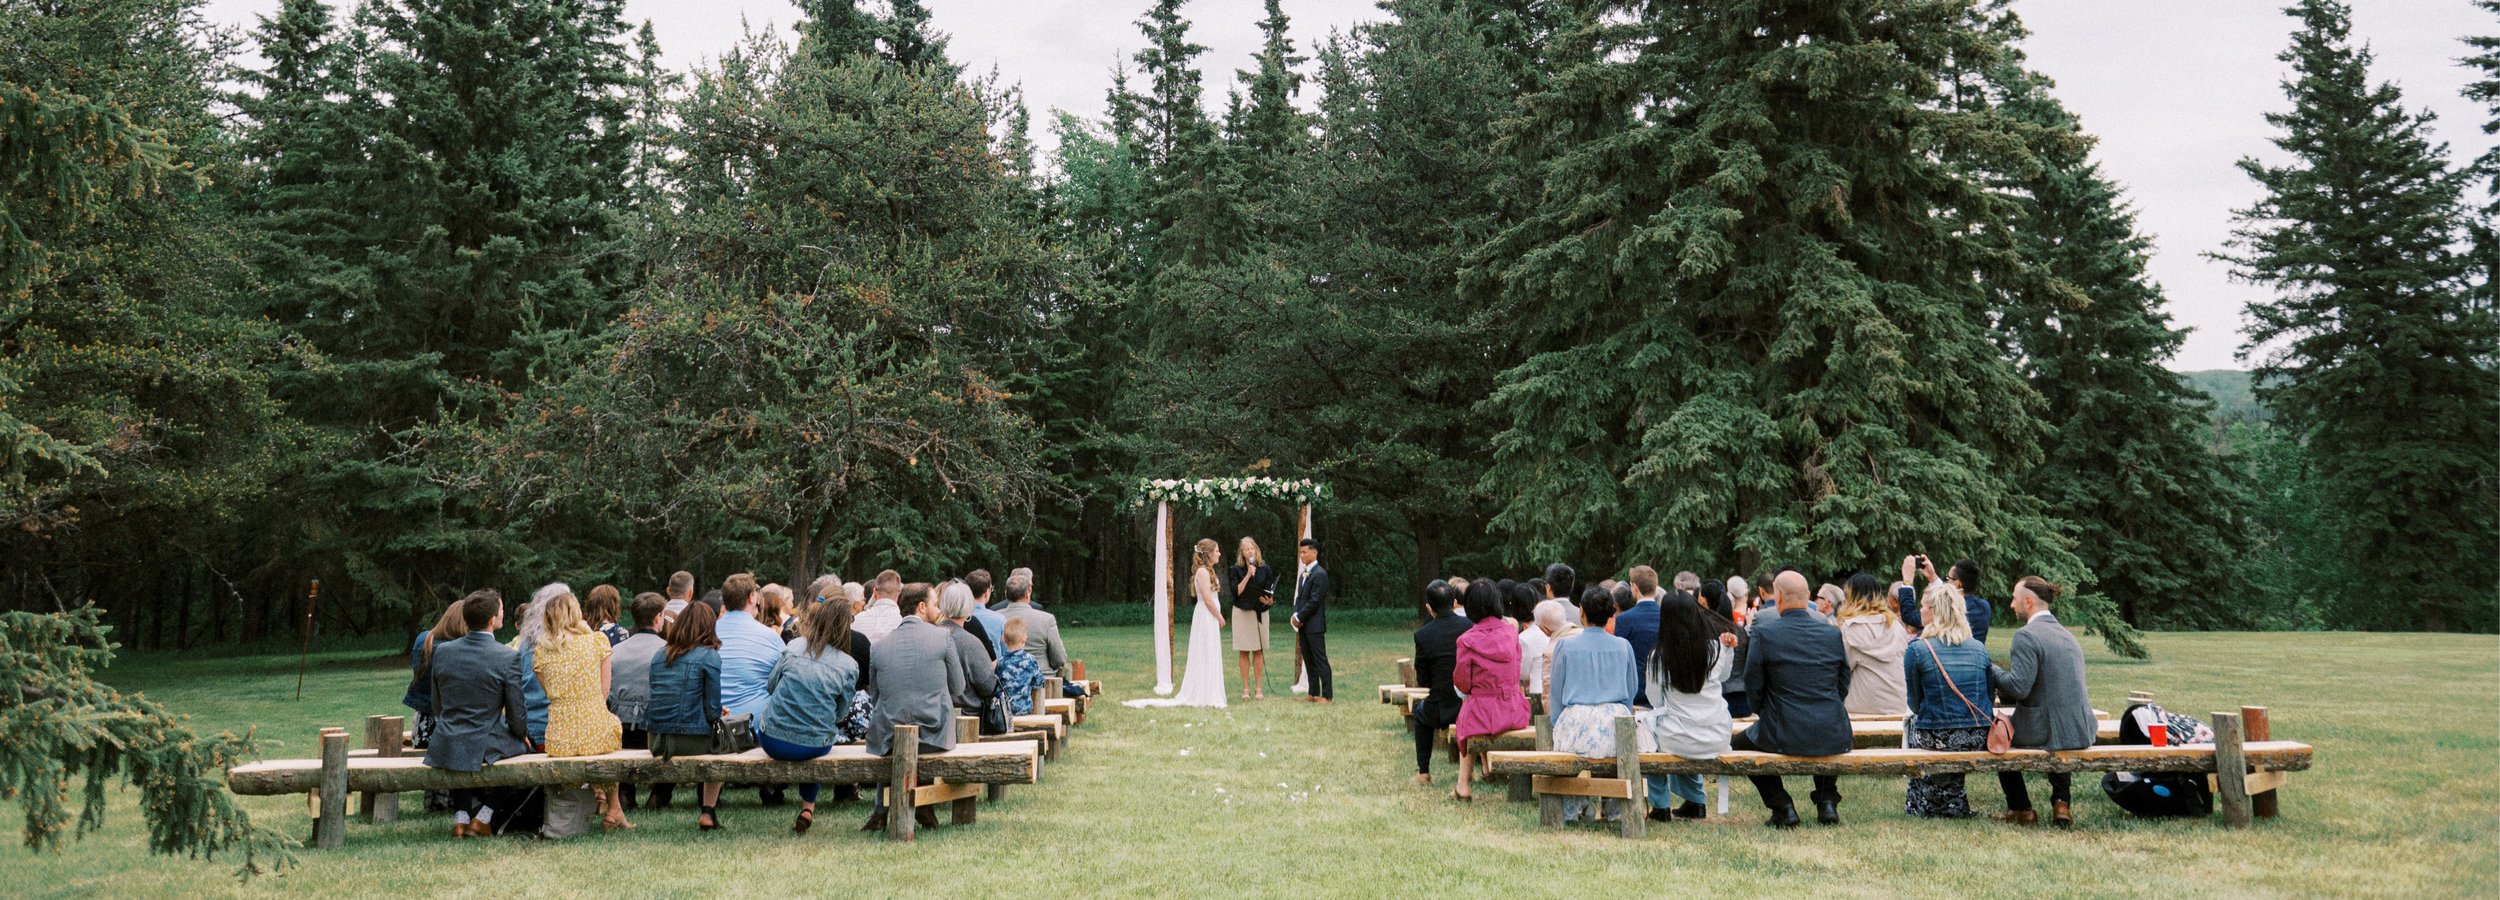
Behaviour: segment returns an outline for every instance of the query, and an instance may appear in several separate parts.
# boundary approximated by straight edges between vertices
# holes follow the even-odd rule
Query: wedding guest
[[[811,603],[801,627],[803,635],[777,661],[766,682],[771,699],[755,731],[758,745],[772,760],[803,761],[825,757],[834,745],[853,738],[842,729],[859,682],[858,663],[848,654],[852,613],[847,603]],[[791,830],[804,835],[811,828],[820,786],[814,781],[799,784],[801,807]]]
[[[1950,581],[1963,597],[1965,619],[1970,626],[1973,640],[1985,645],[1993,612],[1992,604],[1978,594],[1981,572],[1978,562],[1965,558],[1952,564]],[[1914,631],[1923,628],[1922,622],[1914,615],[1918,610],[1908,586],[1916,583],[1914,576],[1924,578],[1931,586],[1939,581],[1931,561],[1924,554],[1914,554],[1904,558],[1901,569],[1903,588],[1896,588],[1905,627]]]
[[[738,573],[727,577],[719,591],[722,613],[716,625],[720,660],[720,684],[726,713],[760,719],[769,700],[768,678],[787,646],[777,625],[757,619],[761,590],[752,573]],[[757,784],[759,801],[770,808],[786,805],[786,792],[781,785]]]
[[[1006,699],[1010,716],[1034,713],[1033,695],[1042,682],[1040,663],[1028,651],[1029,629],[1024,619],[1009,618],[1003,630],[1006,651],[996,666],[999,695]]]
[[[1689,571],[1679,571],[1673,578],[1673,588],[1684,595],[1689,600],[1697,597],[1702,581],[1696,573]]]
[[[1225,580],[1231,587],[1234,598],[1230,610],[1232,646],[1237,656],[1237,668],[1246,699],[1263,699],[1265,657],[1271,643],[1268,612],[1274,603],[1275,570],[1264,562],[1260,547],[1254,539],[1245,536],[1237,543],[1235,563],[1227,569]]]
[[[1827,582],[1819,585],[1810,609],[1816,619],[1827,624],[1837,625],[1837,610],[1845,595],[1844,591],[1839,585]]]
[[[689,572],[680,570],[672,573],[665,586],[665,595],[668,599],[665,612],[673,617],[694,601],[694,576]]]
[[[1420,786],[1431,783],[1430,767],[1438,731],[1457,724],[1463,706],[1453,682],[1460,636],[1468,632],[1471,623],[1453,612],[1459,593],[1446,581],[1436,580],[1424,586],[1424,604],[1429,613],[1428,620],[1413,633],[1413,664],[1418,681],[1427,689],[1427,697],[1415,707],[1410,725],[1416,746],[1417,773],[1412,780]]]
[[[1007,604],[1002,612],[1010,622],[1023,621],[1026,630],[1028,652],[1038,651],[1039,677],[1069,679],[1069,658],[1055,615],[1032,606],[1032,575],[1029,569],[1019,568],[1011,571],[1004,592]],[[1083,688],[1077,688],[1069,696],[1080,696]]]
[[[797,637],[796,631],[798,622],[794,601],[794,593],[786,586],[775,582],[758,587],[750,606],[756,621],[774,632],[785,644]]]
[[[920,753],[940,753],[955,746],[955,698],[969,691],[965,676],[966,668],[955,636],[936,624],[942,619],[926,585],[914,584],[909,590],[899,587],[896,608],[907,614],[886,636],[878,638],[869,681],[874,684],[878,699],[866,736],[866,751],[875,756],[890,756],[895,725],[917,725]],[[861,830],[878,832],[885,828],[888,810],[883,798]],[[934,808],[915,807],[915,819],[921,826],[936,827]]]
[[[550,757],[597,756],[621,750],[621,721],[606,707],[611,683],[611,644],[585,620],[578,600],[566,584],[556,583],[542,588],[541,594],[553,593],[534,606],[544,621],[532,665],[550,700],[545,752]],[[591,785],[605,827],[614,830],[634,827],[625,817],[615,783]]]
[[[1732,721],[1722,689],[1732,670],[1738,652],[1724,645],[1720,637],[1734,630],[1732,624],[1696,603],[1666,603],[1644,680],[1657,704],[1646,722],[1649,749],[1689,759],[1714,758],[1729,751]],[[1700,775],[1676,775],[1650,779],[1653,805],[1648,817],[1661,822],[1670,818],[1705,819],[1706,800]],[[1684,798],[1671,812],[1663,799]],[[1657,798],[1659,782],[1666,785],[1668,798]],[[1701,585],[1704,592],[1716,585]]]
[[[840,729],[847,737],[844,742],[858,741],[865,734],[874,711],[875,693],[870,678],[872,657],[871,641],[857,630],[857,616],[866,608],[865,595],[858,583],[842,581],[838,576],[828,573],[811,584],[809,593],[823,605],[843,607],[852,613],[845,640],[830,643],[850,655],[856,665],[857,679],[846,710],[840,721]],[[844,784],[835,786],[836,801],[858,799],[857,785]]]
[[[978,625],[977,629],[967,625],[967,629],[982,637],[993,662],[1004,655],[1004,631],[1006,619],[1002,611],[988,605],[992,592],[992,577],[986,569],[977,569],[963,578],[961,583],[972,593],[971,622]]]
[[[964,627],[971,617],[974,605],[972,592],[960,582],[951,581],[936,591],[940,620],[937,624],[948,632],[957,646],[964,689],[954,697],[957,707],[977,716],[997,690],[995,666],[984,643]],[[933,590],[927,585],[913,585],[925,592]]]
[[[1557,640],[1552,651],[1553,669],[1549,683],[1553,703],[1552,748],[1584,757],[1613,757],[1616,752],[1614,724],[1617,717],[1632,715],[1631,703],[1641,677],[1628,642],[1603,630],[1617,610],[1613,592],[1594,586],[1581,594],[1579,608],[1583,628],[1577,635]],[[1593,818],[1588,799],[1574,798],[1565,801],[1565,819]],[[1604,817],[1619,817],[1621,801],[1605,800]]]
[[[1565,563],[1555,562],[1545,568],[1543,588],[1548,599],[1558,599],[1577,604],[1577,576],[1574,569]]]
[[[1622,609],[1614,616],[1611,632],[1631,645],[1636,666],[1646,672],[1649,652],[1655,642],[1661,616],[1660,602],[1663,596],[1657,572],[1650,566],[1641,565],[1630,568],[1626,591],[1616,595]],[[1635,693],[1635,708],[1647,708],[1653,704],[1645,688]],[[1663,800],[1662,796],[1653,798],[1653,806]],[[1627,593],[1631,602],[1622,602]]]
[[[426,766],[458,772],[475,772],[497,761],[529,752],[527,722],[517,674],[517,653],[495,642],[493,634],[503,623],[503,600],[494,590],[478,590],[468,595],[459,603],[466,634],[435,643],[430,663],[432,716],[436,724],[422,761]],[[494,814],[516,808],[519,794],[508,789],[470,789],[452,790],[455,837],[493,836]]]
[[[2091,747],[2097,738],[2098,720],[2088,700],[2083,653],[2076,638],[2050,611],[2059,589],[2038,576],[2024,576],[2013,589],[2013,610],[2023,624],[2012,641],[2008,667],[1991,667],[1998,697],[2016,707],[2012,717],[2014,748],[2074,751]],[[2021,826],[2038,823],[2022,772],[1999,772],[1999,778],[2009,810],[1996,818]],[[2072,827],[2071,772],[2045,773],[2051,788],[2052,823],[2061,828]]]
[[[1795,570],[1783,570],[1772,581],[1780,615],[1754,626],[1746,676],[1759,721],[1732,740],[1732,748],[1802,756],[1838,755],[1852,749],[1855,736],[1844,705],[1850,676],[1840,630],[1812,616],[1806,578]],[[1766,825],[1790,829],[1801,822],[1780,776],[1750,776],[1770,814]],[[1837,778],[1819,775],[1813,777],[1818,823],[1839,824]]]
[[[1933,581],[1919,604],[1925,626],[1904,660],[1906,697],[1915,716],[1909,744],[1918,750],[1983,751],[1994,710],[1982,705],[1995,695],[1990,661],[1983,646],[1972,638],[1962,594],[1951,582]],[[1973,814],[1965,789],[1965,775],[1958,773],[1910,778],[1904,808],[1910,816],[1966,819]]]
[[[1524,582],[1514,582],[1509,590],[1506,612],[1520,623],[1521,665],[1526,692],[1541,701],[1544,690],[1544,677],[1547,670],[1551,638],[1536,621],[1535,610],[1540,601],[1537,589]]]
[[[649,664],[649,701],[646,724],[651,755],[660,759],[712,753],[714,727],[724,715],[721,681],[720,643],[716,628],[718,616],[708,604],[693,603],[677,614],[666,634],[666,645]],[[700,785],[698,827],[705,832],[719,828],[717,810],[720,782],[707,782]]]
[[[1858,573],[1849,579],[1837,614],[1851,672],[1846,708],[1851,715],[1901,716],[1911,711],[1904,690],[1903,655],[1910,638],[1885,597],[1884,585],[1872,574]]]
[[[622,596],[618,588],[609,584],[595,585],[581,601],[584,617],[592,628],[602,634],[612,648],[630,636],[630,631],[619,622],[621,612]]]
[[[1580,613],[1575,605],[1556,599],[1549,599],[1539,603],[1533,612],[1538,627],[1547,637],[1548,652],[1541,659],[1538,680],[1542,689],[1543,710],[1550,717],[1555,710],[1552,683],[1553,660],[1551,650],[1553,645],[1580,632]]]
[[[431,666],[434,649],[441,643],[459,639],[468,633],[461,602],[455,602],[448,606],[431,629],[419,632],[411,646],[410,657],[412,678],[402,700],[403,706],[412,710],[412,746],[421,749],[427,747],[435,724],[432,715],[432,685]]]
[[[543,587],[540,593],[521,609],[515,640],[510,646],[518,655],[518,668],[531,750],[543,751],[549,701],[535,674],[534,659],[536,646],[543,634],[543,618],[536,609],[546,591]]]
[[[902,622],[904,615],[897,606],[902,582],[897,572],[889,569],[878,573],[868,587],[868,600],[866,608],[857,614],[854,624],[854,632],[866,636],[872,641],[881,640]]]
[[[1728,634],[1736,640],[1728,676],[1722,684],[1721,690],[1730,718],[1751,717],[1753,711],[1747,697],[1743,673],[1751,642],[1750,630],[1745,626],[1743,607],[1749,600],[1733,596],[1747,588],[1742,577],[1730,577],[1725,584],[1714,581],[1704,583],[1700,589],[1704,603],[1719,620],[1729,624]]]
[[[1457,639],[1451,684],[1463,696],[1452,735],[1460,750],[1459,780],[1453,797],[1470,801],[1474,756],[1466,751],[1470,742],[1530,725],[1529,705],[1521,688],[1519,647],[1516,633],[1502,616],[1500,592],[1491,582],[1478,579],[1463,593],[1466,618],[1474,624]]]
[[[621,729],[621,744],[624,749],[649,750],[648,714],[650,681],[649,674],[654,658],[666,649],[666,640],[659,632],[667,599],[658,593],[645,592],[635,596],[631,610],[635,627],[625,641],[613,647],[608,708],[619,717]],[[673,783],[650,784],[649,809],[666,809],[673,795]],[[623,809],[636,809],[635,785],[626,782],[619,787]]]

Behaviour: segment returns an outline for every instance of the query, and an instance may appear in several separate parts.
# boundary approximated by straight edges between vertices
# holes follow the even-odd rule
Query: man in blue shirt
[[[1004,633],[1007,617],[995,607],[990,606],[993,588],[992,575],[985,569],[976,569],[964,578],[964,584],[973,592],[976,605],[972,611],[972,617],[981,624],[983,637],[991,652],[992,661],[1003,658],[1006,650],[1004,643]]]
[[[1974,640],[1985,646],[1994,607],[1977,593],[1982,571],[1975,560],[1965,558],[1955,562],[1952,568],[1952,580],[1964,595],[1965,610]],[[1901,581],[1895,588],[1900,617],[1905,627],[1914,632],[1923,627],[1913,575],[1922,576],[1931,584],[1939,580],[1930,560],[1923,553],[1906,557],[1901,564]]]
[[[738,573],[725,580],[720,591],[724,612],[716,627],[721,663],[720,680],[722,703],[731,715],[752,715],[752,722],[760,722],[769,700],[768,679],[786,647],[778,631],[755,619],[749,606],[758,588],[757,580],[749,573]],[[758,796],[767,807],[783,805],[783,791],[777,784],[760,787]]]

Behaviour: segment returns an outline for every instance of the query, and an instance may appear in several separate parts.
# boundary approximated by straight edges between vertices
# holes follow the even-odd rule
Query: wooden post
[[[980,797],[968,794],[951,801],[950,824],[957,826],[971,825],[977,822],[977,811]]]
[[[1034,713],[1041,713],[1045,710],[1044,701],[1048,695],[1047,688],[1055,678],[1046,678],[1035,683],[1031,699],[1031,708]]]
[[[319,816],[315,819],[314,842],[317,849],[337,849],[343,846],[348,790],[348,739],[344,728],[324,728],[319,735],[322,766]]]
[[[2246,781],[2247,769],[2243,747],[2244,733],[2240,714],[2233,712],[2214,712],[2211,723],[2215,738],[2216,781],[2224,826],[2232,828],[2245,828],[2251,824],[2252,812]]]
[[[1400,682],[1409,687],[1421,687],[1414,662],[1410,659],[1399,659],[1397,663]]]
[[[956,737],[958,743],[969,743],[981,741],[980,728],[980,721],[978,717],[959,713],[956,719]]]
[[[1082,659],[1070,661],[1070,675],[1074,681],[1086,681],[1086,664]]]
[[[2244,706],[2240,708],[2245,740],[2259,742],[2271,740],[2268,708]],[[2277,790],[2270,789],[2251,796],[2253,815],[2257,818],[2275,818],[2279,813],[2279,799]]]
[[[1634,717],[1626,715],[1615,717],[1614,732],[1616,748],[1616,775],[1627,783],[1629,797],[1623,801],[1621,820],[1621,833],[1624,838],[1639,838],[1645,835],[1646,814],[1644,781],[1640,766],[1637,731]]]
[[[368,716],[366,723],[366,748],[375,751],[376,758],[395,758],[401,755],[405,739],[402,732],[403,716]],[[397,821],[398,793],[367,791],[361,795],[359,801],[359,815],[369,822],[384,823]]]
[[[915,805],[919,746],[917,725],[903,724],[895,726],[891,737],[888,792],[889,798],[886,836],[890,841],[909,842],[914,839],[917,809]]]
[[[1553,750],[1552,741],[1552,726],[1550,717],[1543,715],[1538,715],[1532,718],[1532,722],[1535,732],[1535,748],[1540,751],[1549,751]]]
[[[295,700],[301,701],[306,669],[308,665],[308,654],[314,626],[320,583],[318,579],[313,579],[310,584],[300,644],[298,682],[295,693]]]
[[[1041,696],[1036,698],[1035,712],[1040,713],[1048,711],[1043,701],[1047,699],[1058,698],[1064,695],[1063,682],[1056,676],[1048,676],[1041,681]],[[1077,706],[1078,712],[1072,715],[1069,723],[1072,727],[1082,719],[1082,703]]]

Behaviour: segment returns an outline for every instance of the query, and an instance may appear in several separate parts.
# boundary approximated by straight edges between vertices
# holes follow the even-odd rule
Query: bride
[[[1223,617],[1220,610],[1214,568],[1219,560],[1219,545],[1211,539],[1201,539],[1195,546],[1192,563],[1191,586],[1194,610],[1189,635],[1189,647],[1182,683],[1172,698],[1143,698],[1126,701],[1126,705],[1136,707],[1226,707],[1226,690],[1223,679]]]

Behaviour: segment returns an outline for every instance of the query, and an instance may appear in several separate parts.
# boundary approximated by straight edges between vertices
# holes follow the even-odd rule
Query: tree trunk
[[[822,550],[810,525],[803,524],[794,528],[791,537],[791,552],[788,568],[788,584],[794,592],[802,592],[816,578]]]
[[[1442,576],[1443,562],[1442,535],[1444,523],[1438,518],[1426,518],[1419,520],[1416,530],[1416,571],[1409,583],[1413,585],[1422,585]]]

